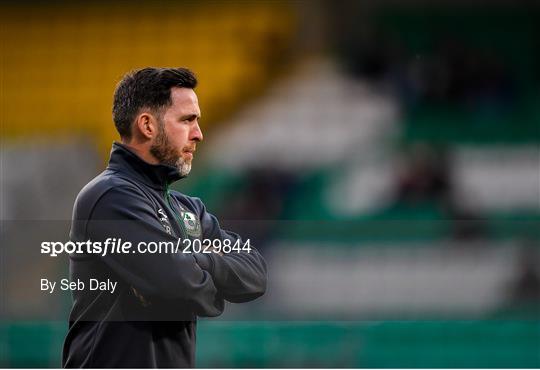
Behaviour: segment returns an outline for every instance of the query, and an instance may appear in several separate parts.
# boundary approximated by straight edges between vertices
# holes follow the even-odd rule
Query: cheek
[[[180,149],[184,147],[187,143],[188,141],[188,130],[181,126],[168,131],[170,132],[168,132],[169,143],[176,148]]]

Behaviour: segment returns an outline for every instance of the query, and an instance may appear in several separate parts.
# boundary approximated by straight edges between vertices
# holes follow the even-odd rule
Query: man
[[[237,303],[250,301],[264,294],[266,287],[266,265],[259,252],[236,234],[221,229],[217,219],[207,211],[200,200],[169,189],[170,184],[188,175],[197,145],[204,139],[199,125],[200,111],[194,89],[198,83],[192,72],[184,68],[170,69],[146,68],[126,75],[119,83],[114,94],[113,119],[123,143],[114,143],[107,169],[84,187],[75,201],[70,239],[77,242],[99,242],[114,241],[131,243],[132,247],[126,251],[112,248],[116,253],[98,253],[71,254],[70,259],[70,280],[86,282],[85,289],[73,290],[73,305],[69,320],[69,330],[64,344],[63,367],[132,367],[194,367],[196,316],[219,316],[224,308],[224,300]],[[148,253],[135,247],[141,243],[177,242],[181,240],[181,249]],[[116,289],[90,290],[90,279],[100,282],[117,282]],[[217,249],[196,248],[195,240],[204,246],[207,240]],[[236,250],[227,249],[224,245],[237,246]]]

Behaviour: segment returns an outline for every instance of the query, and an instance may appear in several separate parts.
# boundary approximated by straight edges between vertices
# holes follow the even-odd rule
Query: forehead
[[[199,108],[197,96],[193,89],[187,88],[183,88],[173,87],[171,90],[171,106],[166,110],[169,112],[179,114],[193,114],[200,115],[200,110]]]

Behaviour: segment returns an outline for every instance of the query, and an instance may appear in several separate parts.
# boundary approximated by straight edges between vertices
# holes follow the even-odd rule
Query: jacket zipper
[[[167,204],[171,210],[175,217],[178,223],[183,234],[182,236],[185,238],[188,238],[187,230],[185,228],[183,221],[180,216],[176,211],[172,204],[170,197],[169,191],[169,187],[167,185],[164,194]]]

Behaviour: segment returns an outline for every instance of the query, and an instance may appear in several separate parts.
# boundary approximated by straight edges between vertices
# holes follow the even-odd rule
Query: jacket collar
[[[172,183],[182,178],[178,169],[172,166],[161,164],[151,164],[145,161],[123,144],[114,141],[112,147],[109,162],[107,168],[112,170],[116,170],[126,174],[147,185],[159,189],[165,189]]]

